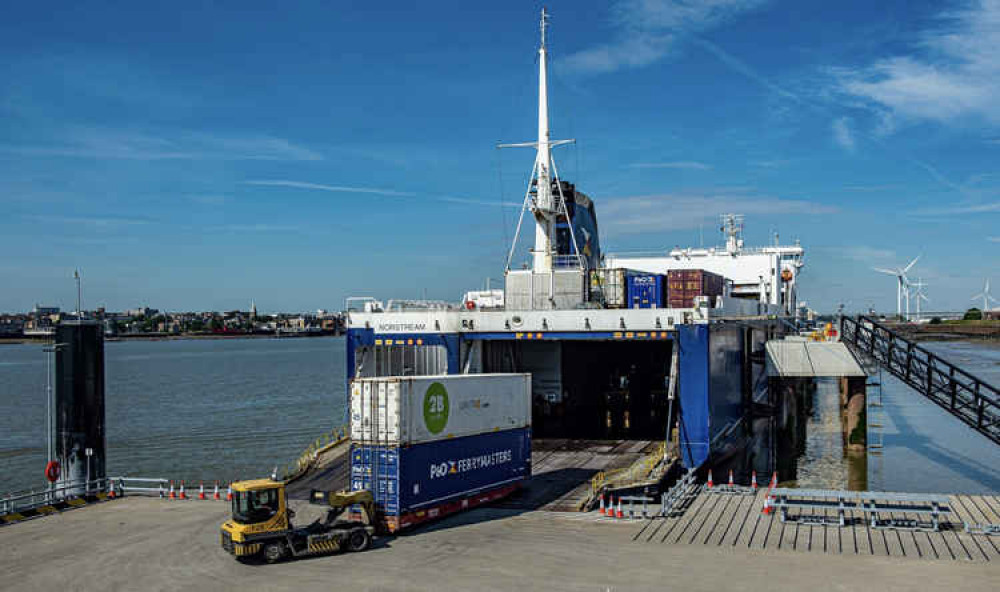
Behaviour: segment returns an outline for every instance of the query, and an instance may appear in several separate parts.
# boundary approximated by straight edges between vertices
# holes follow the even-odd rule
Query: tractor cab
[[[287,506],[286,483],[268,478],[233,483],[231,518],[221,525],[221,545],[229,553],[241,560],[260,555],[271,564],[291,556],[296,557],[341,551],[362,551],[370,547],[375,530],[370,521],[375,514],[373,497],[369,491],[339,492],[311,491],[310,502],[328,507],[327,520],[316,522],[303,528],[294,528],[290,522],[295,513]],[[361,508],[361,522],[340,519],[342,514],[352,506]]]

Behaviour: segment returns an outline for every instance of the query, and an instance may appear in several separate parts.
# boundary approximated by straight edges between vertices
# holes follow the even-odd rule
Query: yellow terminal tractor
[[[362,551],[370,548],[374,533],[375,509],[372,493],[366,491],[338,492],[311,491],[310,502],[330,506],[324,521],[318,520],[307,526],[296,528],[290,523],[294,513],[287,505],[285,482],[268,479],[258,479],[233,483],[232,517],[221,525],[221,544],[225,550],[240,560],[261,556],[270,564],[289,558],[322,554],[345,550]],[[361,507],[361,522],[340,519],[344,511],[356,505]]]

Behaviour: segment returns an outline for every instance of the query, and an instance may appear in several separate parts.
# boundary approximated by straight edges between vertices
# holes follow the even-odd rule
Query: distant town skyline
[[[170,310],[242,310],[253,297],[262,311],[341,310],[346,296],[459,300],[464,291],[502,283],[503,266],[533,156],[529,151],[497,151],[495,143],[531,140],[535,132],[538,3],[481,4],[383,2],[371,5],[245,3],[238,6],[112,5],[84,2],[8,5],[0,31],[0,311],[26,311],[37,303],[75,309],[74,268],[82,271],[84,306],[119,310],[144,305]],[[911,275],[927,284],[925,310],[967,310],[987,279],[1000,286],[1000,35],[1000,0],[845,2],[836,3],[751,0],[570,2],[548,1],[552,124],[554,136],[579,140],[555,152],[560,172],[595,200],[603,249],[614,252],[719,244],[718,214],[746,213],[748,246],[801,240],[806,252],[799,297],[819,312],[868,309],[895,312],[896,280],[871,268],[898,267],[922,254]]]

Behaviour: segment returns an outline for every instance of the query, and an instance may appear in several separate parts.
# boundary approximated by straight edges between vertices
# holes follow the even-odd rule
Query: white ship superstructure
[[[796,281],[804,263],[804,248],[797,243],[789,246],[778,245],[759,247],[745,247],[743,236],[743,215],[726,214],[721,217],[726,241],[723,247],[677,248],[661,253],[610,254],[606,256],[605,265],[611,268],[622,268],[658,274],[667,274],[670,270],[683,269],[702,269],[721,275],[731,281],[729,293],[733,297],[750,299],[780,307],[785,314],[795,314],[798,303]]]

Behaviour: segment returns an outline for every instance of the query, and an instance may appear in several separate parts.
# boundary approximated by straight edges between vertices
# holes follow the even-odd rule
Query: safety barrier
[[[951,513],[949,498],[943,495],[860,491],[821,490],[776,488],[769,492],[765,504],[780,510],[780,521],[846,526],[848,519],[845,512],[853,510],[862,512],[870,522],[871,528],[890,528],[912,530],[939,530],[941,517]],[[884,513],[892,512],[930,517],[930,523],[907,518],[883,518]],[[821,515],[789,514],[789,510],[800,510],[804,509],[824,511]],[[825,511],[835,511],[837,516],[827,517]]]
[[[684,510],[694,499],[701,489],[696,480],[696,471],[689,469],[685,475],[666,492],[661,495],[661,502],[660,517],[667,517],[676,515]]]
[[[64,509],[86,505],[90,503],[103,501],[114,497],[110,478],[71,481],[38,490],[33,489],[13,492],[0,498],[0,525],[12,523],[27,519],[59,512]]]
[[[733,471],[730,469],[727,483],[719,486],[713,486],[711,476],[711,471],[709,471],[709,477],[706,491],[713,494],[732,495],[742,495],[749,496],[756,495],[758,488],[756,476],[756,471],[752,472],[751,482],[751,486],[744,486],[735,484]]]

